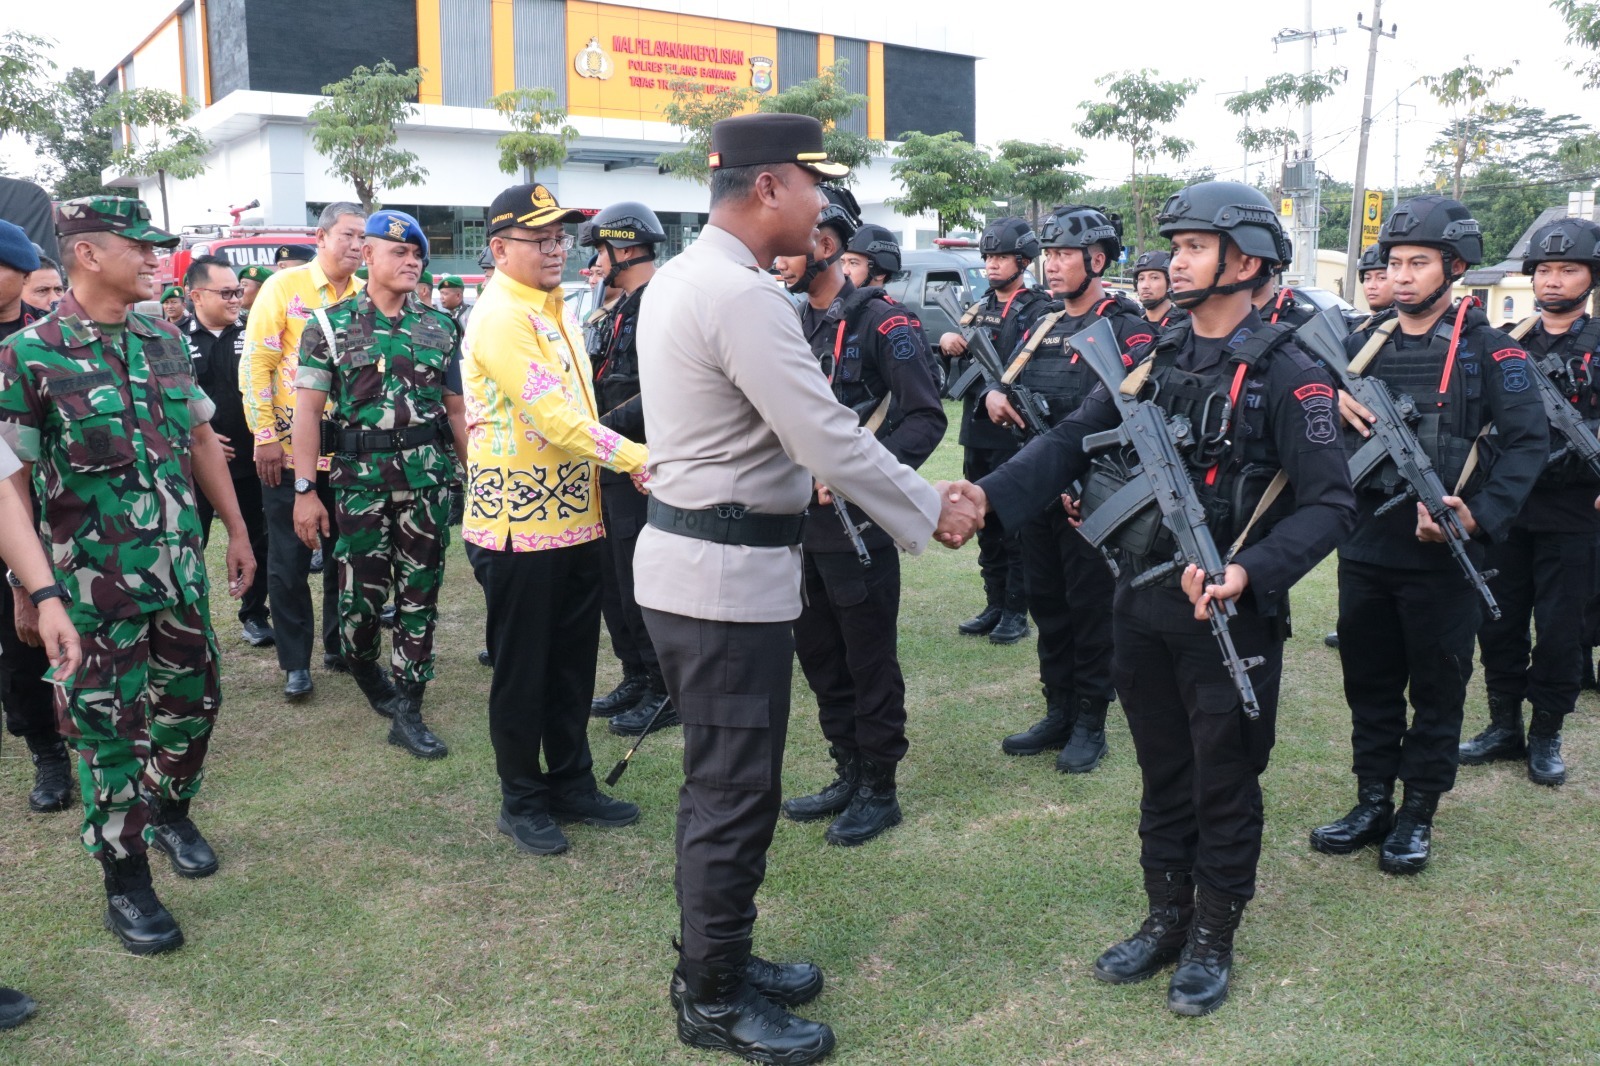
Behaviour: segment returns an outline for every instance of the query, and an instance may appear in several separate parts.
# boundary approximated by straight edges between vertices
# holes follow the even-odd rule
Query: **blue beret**
[[[365,228],[366,236],[415,245],[421,250],[424,264],[429,260],[429,242],[418,221],[412,216],[403,212],[385,209],[374,213],[367,220]]]
[[[40,269],[40,261],[37,249],[20,227],[8,221],[0,220],[0,264],[25,273]]]

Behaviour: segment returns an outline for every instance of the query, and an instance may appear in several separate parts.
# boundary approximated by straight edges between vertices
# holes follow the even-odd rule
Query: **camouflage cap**
[[[239,281],[253,281],[259,284],[265,283],[274,273],[272,269],[259,264],[253,264],[241,268],[238,272]]]
[[[166,300],[175,298],[182,299],[184,295],[184,290],[179,285],[172,285],[165,288],[159,298],[163,304]]]
[[[441,289],[464,289],[464,284],[461,278],[455,275],[443,275],[438,280],[437,287]]]
[[[152,225],[149,209],[143,201],[135,198],[111,196],[90,196],[64,201],[55,208],[55,225],[58,236],[63,237],[76,234],[96,232],[113,232],[133,240],[149,242],[161,247],[173,247],[179,243],[179,238]]]

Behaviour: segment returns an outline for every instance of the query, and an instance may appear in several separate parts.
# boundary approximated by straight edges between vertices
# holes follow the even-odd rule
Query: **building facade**
[[[173,226],[226,224],[231,206],[260,201],[242,221],[268,225],[305,225],[329,201],[355,198],[351,185],[328,174],[328,162],[312,146],[307,117],[325,85],[382,60],[424,72],[414,115],[400,130],[400,146],[416,153],[428,177],[416,186],[381,190],[383,204],[415,213],[428,231],[439,270],[469,271],[483,246],[485,209],[500,189],[524,177],[500,171],[497,141],[510,128],[488,103],[492,95],[515,88],[549,87],[579,133],[563,166],[535,175],[565,204],[592,212],[619,199],[643,200],[661,215],[675,253],[706,221],[705,186],[661,171],[656,159],[682,145],[678,130],[660,117],[677,81],[708,95],[739,86],[773,94],[805,81],[839,59],[847,60],[847,82],[869,102],[844,124],[857,132],[892,142],[909,131],[975,133],[974,58],[954,46],[954,31],[941,23],[892,23],[872,5],[825,2],[802,6],[752,0],[647,0],[633,6],[561,0],[185,0],[101,79],[112,88],[158,87],[188,96],[202,108],[193,123],[213,145],[208,169],[200,178],[167,184]],[[861,171],[855,190],[866,217],[903,233],[909,245],[932,238],[930,221],[900,218],[883,202],[898,191],[886,156]],[[153,202],[159,197],[152,177],[110,174]]]

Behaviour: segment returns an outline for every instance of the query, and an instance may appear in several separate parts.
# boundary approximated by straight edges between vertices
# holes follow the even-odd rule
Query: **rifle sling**
[[[1001,382],[1004,386],[1014,384],[1049,331],[1067,313],[1064,309],[1042,317],[1034,326],[1032,334],[1022,349],[1007,368],[1002,376]]]

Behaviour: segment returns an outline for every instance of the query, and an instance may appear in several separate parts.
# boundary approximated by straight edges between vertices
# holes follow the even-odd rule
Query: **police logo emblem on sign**
[[[765,93],[771,90],[773,86],[773,73],[774,61],[766,57],[754,56],[750,58],[751,74],[751,85],[758,93]]]
[[[1521,349],[1502,349],[1491,356],[1501,367],[1503,375],[1503,386],[1506,391],[1514,393],[1524,391],[1530,386],[1526,355]]]
[[[574,62],[575,71],[580,77],[601,80],[609,80],[614,72],[614,63],[601,48],[597,37],[591,37],[586,47],[582,49],[575,55]]]
[[[1306,418],[1306,437],[1312,444],[1325,445],[1335,442],[1337,434],[1333,413],[1336,392],[1328,385],[1314,382],[1295,390],[1294,395],[1301,405]]]

